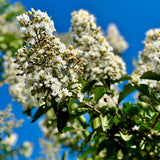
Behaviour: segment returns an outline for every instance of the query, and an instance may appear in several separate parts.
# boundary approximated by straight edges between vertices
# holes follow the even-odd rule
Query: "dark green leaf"
[[[160,131],[160,119],[158,123],[157,122],[154,128],[154,130]]]
[[[70,117],[70,115],[68,111],[68,107],[67,104],[60,104],[57,109],[57,114],[56,112],[57,118],[57,124],[58,130],[61,134],[64,127],[65,127],[67,122]]]
[[[92,87],[97,81],[95,80],[87,82],[81,80],[82,86],[83,86],[82,91],[82,93],[84,93],[90,90]]]
[[[141,77],[141,79],[145,79],[156,80],[160,81],[160,74],[154,73],[156,72],[149,71],[147,72],[145,72]]]
[[[124,85],[123,89],[120,93],[119,97],[118,102],[119,103],[127,96],[135,90],[134,86],[133,85],[129,83],[129,84]]]
[[[66,160],[67,158],[67,152],[64,152],[62,159],[62,160]]]
[[[33,115],[33,120],[30,122],[33,123],[34,122],[40,117],[44,114],[50,109],[51,109],[51,106],[47,107],[49,106],[42,105],[44,106],[39,107],[34,116]]]
[[[31,109],[29,107],[28,109],[23,111],[23,114],[27,114],[28,117],[31,117]]]

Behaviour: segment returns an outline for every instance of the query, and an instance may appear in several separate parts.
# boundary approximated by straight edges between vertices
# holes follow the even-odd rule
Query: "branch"
[[[80,102],[83,104],[95,111],[99,114],[101,114],[101,112],[92,106],[84,102]]]
[[[157,118],[152,126],[152,130],[154,128],[158,121],[160,117],[160,112]]]
[[[153,157],[151,156],[149,151],[145,148],[145,152],[147,153],[149,160],[153,160]]]

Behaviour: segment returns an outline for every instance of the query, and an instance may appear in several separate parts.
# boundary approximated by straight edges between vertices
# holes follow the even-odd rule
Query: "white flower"
[[[156,66],[155,67],[155,72],[158,74],[160,74],[160,64]]]
[[[24,13],[24,14],[21,15],[16,17],[18,21],[22,21],[26,23],[27,24],[28,23],[30,19],[29,20],[29,16]]]
[[[124,52],[128,47],[128,44],[125,40],[120,34],[115,24],[111,24],[108,26],[107,33],[107,39],[112,47],[113,47],[114,51],[119,53],[120,54]]]
[[[33,151],[33,144],[31,142],[27,141],[25,141],[25,143],[24,141],[22,145],[24,148],[24,153],[22,154],[26,155],[24,156],[28,158],[32,155]]]
[[[14,133],[12,134],[8,137],[4,137],[6,138],[3,140],[4,143],[9,145],[14,146],[16,144],[18,137],[18,135]]]
[[[134,125],[136,126],[132,127],[132,129],[133,131],[138,130],[139,130],[139,126]]]

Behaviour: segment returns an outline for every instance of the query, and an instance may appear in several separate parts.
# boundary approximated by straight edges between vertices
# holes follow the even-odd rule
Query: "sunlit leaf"
[[[121,138],[125,141],[129,141],[132,137],[134,135],[123,134],[121,131],[120,134]]]
[[[128,80],[131,80],[131,77],[128,75],[123,75],[120,79],[116,80],[111,80],[112,85],[113,83],[117,83]]]

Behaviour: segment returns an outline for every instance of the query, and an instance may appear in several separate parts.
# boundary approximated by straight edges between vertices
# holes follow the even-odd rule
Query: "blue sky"
[[[160,0],[97,0],[78,0],[80,1],[72,0],[27,0],[20,0],[20,1],[27,11],[34,7],[35,10],[39,9],[47,12],[49,16],[51,16],[55,24],[57,32],[61,33],[68,32],[71,25],[70,21],[71,17],[71,14],[74,10],[85,9],[87,10],[96,17],[98,26],[101,26],[104,32],[109,23],[115,23],[119,29],[121,33],[129,43],[129,47],[127,51],[122,56],[127,65],[127,71],[130,75],[133,70],[132,62],[132,58],[137,58],[139,51],[143,49],[143,45],[141,42],[144,40],[146,31],[152,28],[160,28],[160,10],[159,8],[160,4]],[[20,142],[26,139],[34,142],[35,149],[32,158],[34,159],[37,155],[39,151],[38,142],[38,137],[42,136],[42,134],[38,127],[38,123],[31,124],[29,119],[25,116],[22,115],[22,109],[20,105],[16,102],[13,103],[8,91],[8,84],[0,88],[0,96],[1,106],[6,107],[8,103],[12,103],[14,108],[13,108],[17,118],[25,118],[26,122],[24,123],[24,127],[21,129],[17,129],[18,135],[19,133]],[[16,2],[16,0],[11,0],[12,3]]]

